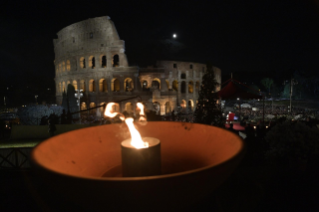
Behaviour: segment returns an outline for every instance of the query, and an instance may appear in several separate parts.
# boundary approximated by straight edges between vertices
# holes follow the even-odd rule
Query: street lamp
[[[294,79],[292,78],[294,77],[291,77],[290,84],[290,102],[289,111],[287,112],[292,113],[292,98],[293,90],[293,86],[298,84],[298,81]],[[288,83],[288,79],[287,81],[284,81],[283,85],[284,83],[284,85]]]
[[[75,96],[77,99],[77,104],[79,107],[79,111],[81,111],[80,104],[80,100],[82,96],[83,98],[83,92],[82,94],[83,90],[84,89],[76,89],[78,90],[74,90],[76,91]],[[81,114],[80,116],[80,124],[81,122]]]

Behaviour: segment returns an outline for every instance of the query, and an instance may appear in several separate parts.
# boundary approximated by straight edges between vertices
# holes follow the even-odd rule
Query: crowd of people
[[[290,112],[286,106],[268,106],[268,105],[263,108],[262,106],[251,108],[242,108],[240,109],[235,107],[233,113],[234,111],[237,116],[239,116],[243,119],[244,118],[251,120],[261,120],[264,114],[266,119],[270,119],[268,117],[274,118],[287,117],[294,119],[295,118],[300,119],[305,119],[309,117],[313,119],[319,119],[319,110],[308,109],[299,107],[292,107],[292,111],[290,114]]]

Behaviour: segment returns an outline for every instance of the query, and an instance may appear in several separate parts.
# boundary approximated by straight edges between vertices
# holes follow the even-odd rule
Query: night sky
[[[126,44],[126,52],[130,65],[137,65],[142,66],[152,65],[155,59],[172,59],[199,62],[210,62],[221,69],[223,73],[253,72],[271,76],[293,70],[314,74],[318,70],[319,47],[319,2],[312,0],[279,0],[275,1],[267,0],[248,0],[244,1],[232,0],[190,1],[84,1],[24,1],[2,0],[0,8],[0,65],[1,89],[8,86],[27,85],[41,87],[54,87],[54,60],[53,39],[57,37],[56,33],[63,28],[74,23],[91,18],[109,15],[114,22],[120,37]],[[172,33],[177,33],[178,39],[172,40]]]

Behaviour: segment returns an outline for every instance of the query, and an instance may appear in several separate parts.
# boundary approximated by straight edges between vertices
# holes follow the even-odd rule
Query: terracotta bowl
[[[157,176],[141,177],[121,177],[121,151],[120,142],[130,137],[126,124],[118,124],[106,125],[77,130],[53,137],[41,143],[33,149],[31,156],[33,164],[46,185],[55,190],[65,200],[71,204],[80,205],[89,210],[103,211],[110,210],[120,211],[129,209],[154,211],[176,208],[196,202],[211,192],[228,177],[240,161],[243,151],[243,142],[240,137],[223,129],[205,125],[176,122],[150,122],[145,126],[136,125],[143,137],[154,137],[160,139],[161,145],[162,174]]]

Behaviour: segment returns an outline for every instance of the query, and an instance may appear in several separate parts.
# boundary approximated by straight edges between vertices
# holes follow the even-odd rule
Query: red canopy
[[[245,99],[261,99],[262,97],[261,95],[257,94],[257,92],[240,83],[241,82],[236,82],[235,80],[231,79],[229,83],[218,92],[217,93],[221,99],[227,100],[228,99],[238,99],[236,98]]]

